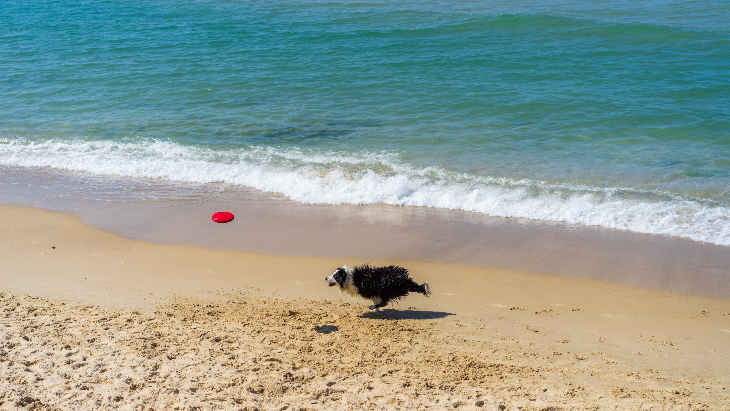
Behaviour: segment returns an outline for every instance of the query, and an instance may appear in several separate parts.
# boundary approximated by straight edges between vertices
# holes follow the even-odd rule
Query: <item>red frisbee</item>
[[[218,212],[212,215],[212,219],[214,222],[221,223],[226,223],[231,221],[234,219],[234,215],[232,213],[228,212]]]

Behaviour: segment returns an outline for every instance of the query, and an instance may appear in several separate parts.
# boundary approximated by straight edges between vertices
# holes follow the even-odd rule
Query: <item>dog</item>
[[[423,294],[427,297],[431,294],[430,285],[426,283],[419,285],[411,279],[407,269],[397,266],[373,267],[367,264],[350,268],[344,266],[335,270],[332,275],[324,278],[330,287],[337,285],[348,294],[371,300],[374,304],[368,307],[371,311],[376,311],[390,302],[405,297],[411,292]]]

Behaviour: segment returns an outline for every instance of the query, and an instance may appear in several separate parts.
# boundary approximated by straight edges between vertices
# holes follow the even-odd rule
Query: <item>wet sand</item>
[[[730,409],[730,300],[671,293],[582,278],[568,278],[512,270],[411,260],[280,256],[134,241],[84,224],[73,215],[24,207],[0,206],[0,408],[51,409],[390,409],[688,409]],[[374,315],[366,310],[367,301],[350,298],[325,285],[323,278],[339,265],[366,262],[407,266],[418,282],[429,281],[434,292],[430,299],[416,294]]]
[[[595,227],[510,218],[495,218],[476,213],[420,207],[364,206],[342,205],[334,206],[301,204],[282,197],[242,187],[211,184],[191,185],[159,180],[125,179],[56,170],[0,167],[0,203],[24,205],[71,212],[89,225],[133,239],[149,242],[284,256],[313,256],[339,258],[406,260],[498,268],[559,276],[599,280],[676,293],[730,298],[730,248],[668,236],[646,234]],[[231,211],[237,216],[233,223],[222,225],[211,224],[210,215],[217,211]]]

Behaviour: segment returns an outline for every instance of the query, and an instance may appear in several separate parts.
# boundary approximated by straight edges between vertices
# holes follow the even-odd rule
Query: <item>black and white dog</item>
[[[329,286],[339,285],[340,289],[352,295],[372,300],[374,304],[368,307],[372,310],[376,310],[386,305],[390,302],[406,296],[412,292],[420,293],[428,297],[431,293],[428,283],[419,285],[410,278],[407,269],[398,266],[378,267],[371,267],[367,264],[350,268],[346,266],[336,269],[332,275],[325,278]]]

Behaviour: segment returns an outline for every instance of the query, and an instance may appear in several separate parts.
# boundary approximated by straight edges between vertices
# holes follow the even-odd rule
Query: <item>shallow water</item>
[[[191,201],[221,185],[237,185],[280,194],[302,203],[411,205],[471,211],[488,215],[573,223],[676,236],[730,246],[730,7],[722,1],[692,2],[450,2],[273,2],[248,4],[224,1],[170,2],[2,2],[0,55],[4,56],[0,108],[0,163],[21,174],[25,166],[78,171],[79,186],[90,182],[96,190],[79,189],[76,194],[88,200],[138,198],[154,201]],[[147,188],[158,178],[170,182],[164,194]]]

